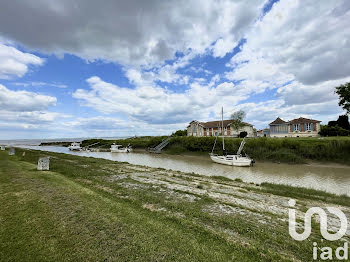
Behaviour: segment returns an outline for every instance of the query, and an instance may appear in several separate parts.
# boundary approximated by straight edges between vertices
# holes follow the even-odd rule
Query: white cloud
[[[158,68],[154,68],[153,71],[146,71],[140,70],[133,68],[128,69],[125,74],[131,84],[133,84],[136,86],[143,86],[147,85],[151,86],[155,85],[155,82],[158,81],[169,83],[173,83],[175,82],[177,83],[183,81],[189,81],[183,78],[189,76],[180,76],[180,75],[176,73],[177,66],[176,65],[170,66],[172,65],[165,65]]]
[[[224,95],[232,95],[232,94],[234,91],[233,87],[236,86],[231,82],[224,82],[218,85],[216,90],[219,94]]]
[[[319,84],[309,85],[304,85],[299,82],[295,81],[282,87],[278,88],[277,92],[277,96],[282,97],[287,105],[295,105],[312,104],[325,102],[329,101],[334,100],[338,101],[338,95],[334,94],[335,87],[350,81],[350,77],[346,77],[348,78],[344,78],[336,80],[325,81]]]
[[[48,111],[50,107],[56,105],[56,98],[51,96],[41,95],[33,92],[23,91],[13,91],[0,84],[0,137],[7,139],[16,138],[41,138],[51,136],[59,136],[65,132],[62,128],[61,122],[72,116],[61,113]]]
[[[41,86],[48,87],[52,87],[63,88],[67,88],[68,86],[64,84],[54,83],[38,82],[16,82],[11,84],[14,84],[12,85],[28,87],[28,86],[39,87],[43,87]]]
[[[213,47],[213,56],[216,57],[223,57],[228,53],[232,51],[234,47],[238,44],[238,42],[233,40],[231,37],[226,37],[228,38],[221,38],[217,40]]]
[[[231,78],[268,79],[274,83],[280,84],[293,78],[302,83],[308,85],[316,84],[325,81],[347,77],[350,71],[350,46],[348,42],[350,35],[350,29],[348,25],[350,20],[350,5],[348,1],[337,0],[333,1],[321,1],[316,4],[311,0],[286,0],[275,3],[270,12],[257,22],[245,36],[247,40],[240,53],[232,58],[231,64],[239,66],[227,75]]]
[[[349,60],[350,52],[350,47],[347,42],[350,36],[350,29],[348,25],[350,18],[350,5],[348,1],[321,1],[316,4],[310,0],[296,1],[290,0],[275,2],[270,12],[255,23],[245,35],[246,41],[239,53],[235,55],[227,65],[232,70],[225,73],[225,77],[232,81],[241,81],[239,86],[246,88],[246,94],[261,93],[268,89],[276,89],[276,99],[258,103],[245,103],[238,105],[248,112],[247,119],[258,126],[263,127],[278,116],[289,119],[301,116],[315,118],[326,122],[332,118],[336,119],[336,115],[344,113],[337,104],[338,97],[334,93],[334,87],[349,81],[350,64]],[[274,99],[271,96],[265,99]]]
[[[10,111],[4,110],[0,110],[0,121],[3,121],[8,123],[11,122],[15,122],[24,124],[39,125],[50,123],[51,123],[59,119],[70,117],[67,115],[55,112],[42,111],[20,112]]]
[[[186,53],[189,49],[196,54],[202,54],[215,42],[219,39],[223,39],[224,43],[218,42],[224,48],[219,51],[217,47],[215,53],[221,56],[232,48],[232,43],[237,42],[248,27],[259,15],[263,4],[262,0],[238,1],[221,0],[217,1],[183,0],[171,2],[159,0],[145,1],[128,1],[124,2],[109,0],[100,2],[80,0],[74,1],[65,0],[58,2],[14,0],[0,6],[0,31],[9,38],[21,43],[27,47],[58,54],[68,53],[77,55],[87,60],[102,59],[118,62],[125,65],[156,64],[172,58],[177,51]],[[21,21],[31,21],[25,24]]]
[[[216,111],[223,106],[230,110],[240,101],[247,98],[245,89],[228,82],[221,84],[217,88],[209,85],[203,85],[199,83],[192,83],[189,89],[184,93],[175,93],[163,88],[155,86],[143,86],[133,89],[125,88],[106,82],[95,76],[86,80],[91,90],[79,89],[73,94],[73,97],[79,99],[81,105],[91,107],[104,114],[122,114],[127,117],[132,121],[136,120],[151,124],[182,123],[195,119],[203,120],[208,119],[211,113]]]
[[[188,123],[166,124],[150,124],[135,120],[131,121],[120,119],[115,117],[97,116],[99,117],[83,118],[77,118],[72,121],[67,122],[63,123],[64,127],[71,131],[76,130],[81,130],[80,136],[97,136],[99,137],[104,136],[108,137],[137,135],[161,135],[170,134],[176,130],[185,128]]]
[[[48,109],[48,107],[56,105],[57,100],[55,97],[37,94],[37,93],[25,91],[13,91],[8,89],[4,86],[0,84],[0,107],[2,110],[11,111],[24,112],[39,111]]]
[[[11,46],[5,45],[0,43],[0,79],[9,79],[15,77],[22,77],[28,70],[28,65],[34,65],[39,66],[43,64],[44,60],[41,58],[32,54],[22,52]]]
[[[73,2],[66,0],[55,2],[40,1],[35,3],[14,0],[4,5],[0,5],[0,30],[7,39],[15,40],[27,47],[59,55],[66,53],[74,54],[88,60],[100,59],[121,63],[133,88],[128,88],[108,83],[97,77],[87,79],[87,89],[77,89],[72,96],[83,106],[92,108],[105,115],[91,118],[80,118],[64,124],[67,129],[86,130],[97,135],[107,135],[116,132],[127,132],[134,125],[140,130],[155,134],[184,127],[191,119],[212,120],[219,117],[221,106],[225,107],[226,117],[234,110],[243,109],[247,112],[247,121],[262,128],[278,116],[287,120],[301,116],[327,121],[343,111],[337,106],[337,97],[333,92],[334,86],[350,80],[350,47],[348,43],[350,38],[350,1],[334,1],[288,0],[276,2],[269,13],[264,16],[259,16],[264,1],[183,1],[171,2],[154,0],[118,3],[110,0],[100,3],[80,0]],[[0,106],[12,111],[7,116],[20,118],[28,125],[35,123],[51,123],[55,116],[48,112],[40,113],[56,103],[56,98],[23,91],[11,91],[0,85]],[[0,64],[0,78],[24,75],[28,70],[28,65],[39,65],[43,62],[41,58],[21,52],[7,45],[0,45],[0,54],[10,62]],[[190,63],[204,55],[212,55],[217,62],[235,47],[243,36],[246,40],[241,51],[226,64],[230,71],[220,75],[208,70],[205,64]],[[66,87],[62,84],[36,82],[29,82],[22,85]],[[167,85],[189,85],[182,93],[168,90]],[[260,94],[257,102],[243,103],[254,94]],[[21,23],[16,17],[32,20],[31,26]],[[46,25],[42,30],[32,31],[42,24]],[[7,52],[1,52],[1,48],[12,51],[10,57]],[[26,110],[34,113],[18,113]]]
[[[230,80],[241,80],[254,81],[267,82],[272,89],[294,79],[294,77],[292,74],[288,74],[280,70],[279,66],[276,64],[269,63],[261,56],[259,57],[258,53],[253,51],[249,49],[248,45],[244,46],[243,50],[232,58],[230,62],[227,66],[233,68],[233,70],[225,73],[226,78]]]

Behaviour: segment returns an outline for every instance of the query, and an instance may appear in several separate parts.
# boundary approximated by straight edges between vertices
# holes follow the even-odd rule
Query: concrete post
[[[38,161],[38,163],[37,170],[41,170],[39,171],[45,170],[49,170],[50,158],[48,157],[40,157]]]
[[[9,155],[15,155],[15,148],[10,148],[9,151]]]

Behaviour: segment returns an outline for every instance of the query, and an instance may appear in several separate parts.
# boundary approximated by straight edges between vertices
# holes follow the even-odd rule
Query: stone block
[[[9,155],[15,155],[15,148],[10,148],[9,151]]]
[[[50,158],[48,157],[40,157],[38,161],[38,163],[37,170],[41,170],[39,171],[45,170],[49,170]]]

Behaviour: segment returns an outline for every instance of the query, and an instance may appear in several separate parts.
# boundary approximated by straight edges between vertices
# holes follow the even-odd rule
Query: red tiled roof
[[[277,119],[270,123],[270,125],[274,125],[289,124],[293,124],[310,123],[318,123],[322,122],[318,120],[309,119],[301,117],[287,122],[278,117]]]
[[[271,125],[275,125],[285,124],[289,123],[283,120],[279,117],[277,117],[275,121],[274,119],[274,121],[269,124]]]
[[[194,120],[192,121],[191,121],[188,127],[194,122],[198,123],[200,125],[205,128],[214,128],[221,127],[222,125],[222,121],[215,121],[201,122]],[[223,120],[224,127],[225,127],[229,126],[232,122],[232,120]],[[248,126],[254,127],[250,124],[245,122],[241,122],[244,124]]]
[[[214,128],[222,126],[222,121],[210,121],[208,122],[200,122],[201,125],[206,128]],[[232,122],[232,120],[223,120],[223,124],[225,128],[226,127],[229,126]],[[248,126],[253,126],[250,124],[245,122],[241,122],[244,124]]]
[[[318,120],[309,119],[301,117],[300,118],[294,119],[288,122],[291,124],[295,124],[308,123],[318,123],[322,122]]]

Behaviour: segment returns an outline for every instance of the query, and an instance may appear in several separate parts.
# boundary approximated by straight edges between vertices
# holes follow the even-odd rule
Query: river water
[[[280,164],[264,162],[258,162],[252,167],[236,167],[217,164],[212,162],[210,158],[205,156],[187,156],[160,154],[150,154],[146,152],[121,153],[101,152],[70,152],[67,147],[49,146],[29,146],[27,145],[22,147],[46,151],[101,158],[117,161],[128,162],[132,164],[142,165],[152,167],[162,168],[211,176],[224,176],[232,179],[239,178],[246,182],[252,182],[256,183],[267,182],[312,188],[321,190],[337,194],[346,194],[350,196],[350,167],[335,164],[331,165],[316,164],[304,165],[298,165]]]

